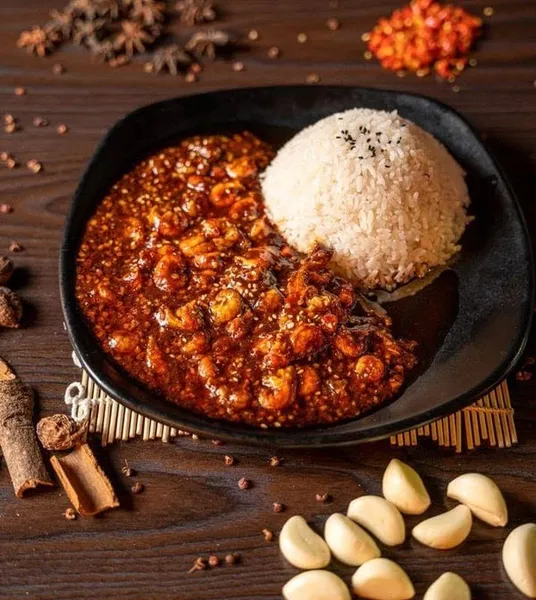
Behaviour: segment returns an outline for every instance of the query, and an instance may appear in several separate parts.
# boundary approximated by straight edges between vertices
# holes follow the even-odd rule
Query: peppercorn
[[[284,512],[285,508],[285,506],[281,503],[274,502],[273,505],[273,512],[275,513],[279,513]]]
[[[240,479],[238,483],[238,487],[242,490],[246,490],[250,488],[251,486],[251,481],[243,477],[243,478]]]

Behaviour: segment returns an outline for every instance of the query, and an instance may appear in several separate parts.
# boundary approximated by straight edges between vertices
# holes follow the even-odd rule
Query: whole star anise
[[[190,51],[199,56],[205,56],[211,60],[215,59],[218,48],[222,48],[230,44],[231,40],[229,34],[223,31],[215,30],[207,30],[209,31],[198,32],[194,34],[186,44],[185,48]]]
[[[96,58],[97,62],[102,63],[108,62],[115,57],[115,53],[112,41],[110,40],[99,40],[95,38],[90,38],[88,45],[93,56]]]
[[[105,18],[89,20],[76,19],[74,23],[72,39],[75,44],[82,45],[91,46],[94,42],[99,40],[100,35],[104,29],[106,22]]]
[[[86,18],[90,20],[94,19],[97,15],[97,8],[95,0],[71,0],[65,8],[65,11],[70,13],[75,16],[82,17]]]
[[[130,13],[130,18],[140,21],[145,25],[151,26],[158,22],[164,21],[166,6],[165,2],[160,2],[153,0],[133,0],[132,7]]]
[[[47,27],[34,26],[32,29],[24,31],[19,35],[17,42],[17,47],[24,48],[31,54],[35,54],[40,57],[43,57],[47,54],[52,52],[61,41],[61,36],[59,32],[54,29]]]
[[[214,21],[217,15],[212,0],[179,0],[175,5],[175,9],[180,15],[180,20],[184,25],[191,26],[202,23]]]
[[[158,73],[166,70],[173,75],[177,75],[180,67],[188,67],[193,61],[192,57],[179,46],[176,44],[170,44],[170,45],[163,47],[155,52],[151,62],[147,63],[150,67],[146,67],[146,71]]]
[[[50,13],[51,20],[48,22],[47,27],[60,33],[63,41],[69,40],[71,37],[73,29],[74,18],[72,13],[65,11],[52,10]]]
[[[154,42],[157,36],[157,32],[148,30],[143,24],[136,21],[129,20],[125,20],[120,23],[120,30],[115,37],[113,42],[113,46],[115,50],[123,52],[126,56],[131,57],[137,52],[141,53],[145,51],[145,44],[149,45]]]

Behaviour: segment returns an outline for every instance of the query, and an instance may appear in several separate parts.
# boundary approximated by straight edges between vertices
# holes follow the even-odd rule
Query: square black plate
[[[172,426],[217,438],[290,447],[349,444],[384,437],[445,415],[471,403],[495,386],[511,369],[523,351],[531,321],[534,283],[530,243],[521,209],[499,167],[467,122],[450,108],[425,97],[389,91],[349,87],[326,87],[284,86],[223,91],[165,101],[138,109],[116,124],[101,143],[80,182],[66,221],[60,261],[60,284],[64,316],[73,346],[89,374],[108,394],[130,408]],[[471,211],[476,217],[462,240],[463,249],[454,265],[427,288],[412,297],[392,305],[397,332],[420,340],[421,368],[399,398],[360,418],[327,427],[265,430],[205,418],[182,409],[155,396],[136,383],[103,354],[85,324],[75,300],[75,256],[87,221],[111,184],[148,153],[193,133],[249,130],[278,145],[300,129],[332,113],[355,107],[395,110],[439,138],[465,169],[472,201]]]

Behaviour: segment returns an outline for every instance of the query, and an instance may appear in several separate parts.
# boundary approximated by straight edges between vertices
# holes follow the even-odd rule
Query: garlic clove
[[[383,543],[389,546],[395,546],[403,543],[405,539],[405,524],[402,516],[397,508],[389,501],[379,496],[368,495],[359,497],[351,502],[347,512],[347,516],[370,532]]]
[[[471,512],[467,506],[462,504],[449,511],[423,521],[413,528],[412,533],[413,537],[423,544],[430,547],[438,549],[450,549],[462,543],[470,533],[472,522]]]
[[[431,503],[430,497],[419,474],[412,467],[397,459],[392,459],[384,472],[382,486],[383,492],[383,496],[392,503],[403,513],[413,515],[422,514],[427,510]]]
[[[335,513],[328,518],[325,525],[324,533],[324,537],[333,555],[340,561],[351,566],[358,566],[371,559],[379,557],[381,553],[375,542],[367,532],[354,522],[343,514]]]
[[[509,578],[519,591],[529,598],[536,598],[536,523],[526,523],[513,530],[508,536],[504,544],[502,553],[503,563]]]
[[[503,527],[507,524],[508,518],[508,513],[506,503],[502,494],[499,488],[492,479],[484,475],[477,473],[467,473],[456,478],[449,483],[447,490],[448,497],[452,498],[466,505],[476,517],[495,527]]]
[[[384,558],[378,558],[368,561],[358,568],[352,578],[352,589],[357,596],[373,600],[408,600],[414,597],[415,593],[414,586],[406,573],[399,565],[392,561]]]
[[[471,600],[471,592],[469,587],[465,581],[458,574],[451,572],[446,572],[439,577],[428,589],[425,594],[423,600]]]
[[[351,596],[347,586],[338,576],[328,571],[322,570],[313,570],[300,573],[287,582],[283,588],[282,595],[285,600],[351,600]]]
[[[321,536],[314,532],[309,526],[303,517],[296,515],[287,520],[280,533],[279,540],[280,550],[289,563],[300,569],[321,569],[325,567],[329,564],[331,557],[330,551],[328,546]]]

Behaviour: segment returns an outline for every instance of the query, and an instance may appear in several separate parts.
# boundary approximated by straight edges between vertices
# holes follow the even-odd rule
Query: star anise
[[[132,19],[141,21],[143,24],[151,26],[158,22],[164,21],[166,6],[165,2],[160,2],[153,0],[134,0],[130,14]]]
[[[57,44],[61,42],[61,36],[57,30],[47,27],[34,26],[31,30],[22,31],[17,41],[17,47],[24,48],[31,54],[35,54],[40,57],[43,57],[47,54],[55,50]]]
[[[104,40],[100,41],[95,38],[90,38],[88,45],[93,56],[96,58],[97,62],[102,63],[108,62],[115,57],[115,53],[112,41],[108,40]]]
[[[170,45],[163,47],[155,52],[151,62],[146,64],[153,68],[146,67],[146,71],[158,73],[166,70],[173,75],[177,75],[180,67],[188,67],[193,61],[192,57],[180,47],[176,44],[170,44]]]
[[[214,21],[217,15],[212,0],[179,0],[175,5],[175,9],[180,15],[181,23],[188,26],[192,26],[201,23]]]
[[[72,34],[74,19],[73,14],[67,11],[52,10],[50,13],[51,20],[47,25],[47,27],[60,33],[63,40],[69,40]]]
[[[211,60],[215,59],[218,48],[226,47],[231,41],[229,34],[223,31],[215,30],[207,30],[209,31],[198,32],[194,34],[186,44],[185,48],[190,51],[199,56],[205,56]]]
[[[94,19],[98,15],[96,2],[93,0],[71,0],[65,8],[65,11],[79,17],[83,17],[90,20]]]
[[[83,45],[90,46],[95,42],[99,40],[99,36],[103,30],[107,20],[103,19],[83,20],[77,18],[74,22],[73,34],[72,38],[74,43],[78,45]]]
[[[114,39],[113,46],[115,50],[123,52],[126,56],[131,57],[137,52],[144,52],[146,43],[148,45],[154,42],[158,34],[158,32],[148,30],[142,23],[130,20],[125,20],[120,23],[120,30]]]

